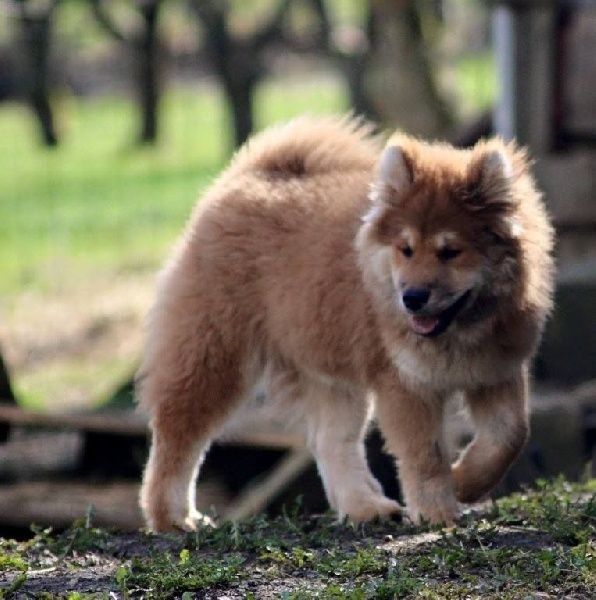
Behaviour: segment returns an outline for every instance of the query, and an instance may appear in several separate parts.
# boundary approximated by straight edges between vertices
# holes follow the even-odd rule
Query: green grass
[[[207,185],[229,156],[227,120],[218,94],[208,88],[203,90],[170,93],[164,102],[163,139],[156,148],[140,149],[132,144],[136,122],[132,104],[124,99],[100,98],[86,102],[62,101],[59,112],[64,144],[55,151],[38,148],[29,113],[22,106],[6,105],[0,110],[0,162],[3,166],[0,187],[0,293],[9,293],[33,287],[52,288],[62,283],[55,273],[88,276],[96,269],[118,272],[157,265],[186,219],[199,191]],[[305,112],[338,112],[344,110],[342,90],[338,83],[326,80],[315,85],[269,84],[259,91],[258,122],[260,126]]]
[[[112,396],[118,384],[130,378],[138,357],[114,358],[107,356],[100,359],[75,355],[65,360],[50,362],[41,368],[33,370],[15,378],[20,403],[27,409],[43,411],[62,401],[69,408],[80,409],[78,408],[100,405]],[[125,407],[130,408],[130,400]],[[68,392],[68,398],[64,401]]]
[[[494,105],[498,86],[496,68],[493,54],[489,52],[476,53],[460,58],[454,66],[455,83],[457,87],[459,112],[462,114],[473,115],[482,110],[486,110]]]
[[[213,86],[169,92],[163,104],[160,142],[155,148],[140,148],[134,144],[137,122],[133,103],[129,99],[110,96],[81,101],[70,98],[56,99],[62,144],[51,151],[39,145],[32,117],[24,105],[4,104],[0,107],[0,262],[0,314],[3,323],[0,339],[9,351],[20,343],[23,335],[23,299],[27,297],[31,312],[41,313],[48,298],[63,305],[62,319],[94,321],[103,317],[85,309],[84,303],[96,300],[98,294],[107,299],[122,293],[116,284],[143,276],[147,287],[185,223],[198,197],[230,157],[232,137],[222,98]],[[137,356],[109,356],[105,348],[103,357],[82,351],[70,357],[63,356],[15,369],[14,378],[21,402],[28,407],[42,408],[52,403],[77,404],[82,397],[87,405],[96,403],[133,370]],[[304,113],[334,113],[346,111],[343,85],[326,75],[304,80],[276,80],[259,87],[256,116],[258,128]],[[35,333],[25,332],[36,346],[39,342]],[[132,333],[139,335],[141,328],[138,317]]]

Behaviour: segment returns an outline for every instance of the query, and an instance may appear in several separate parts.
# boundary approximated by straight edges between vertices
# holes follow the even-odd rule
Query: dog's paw
[[[415,524],[426,522],[433,524],[450,526],[454,525],[460,513],[459,509],[457,505],[436,503],[423,507],[413,507],[408,509],[408,518]]]
[[[206,527],[215,527],[214,521],[208,516],[196,510],[192,510],[183,518],[174,523],[175,527],[183,531],[187,531],[191,532]]]
[[[341,520],[346,519],[353,523],[361,523],[377,519],[386,519],[391,518],[402,513],[403,509],[397,502],[388,498],[381,494],[361,493],[357,492],[343,499],[338,509],[338,515]]]
[[[212,519],[196,510],[189,510],[179,507],[174,510],[163,502],[144,503],[142,506],[145,517],[150,530],[156,533],[168,533],[184,531],[191,532],[203,527],[214,527],[215,525]]]
[[[436,524],[453,525],[460,514],[459,506],[451,483],[443,478],[434,478],[421,483],[415,494],[409,494],[407,506],[407,511],[409,519],[414,523],[418,524],[424,521]]]

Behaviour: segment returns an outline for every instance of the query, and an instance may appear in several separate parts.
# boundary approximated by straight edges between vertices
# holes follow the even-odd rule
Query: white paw
[[[418,489],[413,493],[407,494],[407,511],[409,519],[415,523],[419,523],[424,520],[434,524],[440,524],[453,525],[460,513],[460,511],[451,482],[442,478],[434,478],[420,483]]]
[[[195,509],[193,509],[185,516],[174,519],[173,523],[176,528],[185,531],[195,531],[198,529],[205,527],[215,527],[214,521],[208,516],[201,513]]]
[[[338,507],[338,515],[340,519],[346,518],[354,523],[359,523],[369,521],[378,518],[389,518],[397,514],[402,514],[402,508],[397,502],[377,493],[371,493],[370,489],[366,488],[362,490],[354,490],[350,493],[344,493]]]

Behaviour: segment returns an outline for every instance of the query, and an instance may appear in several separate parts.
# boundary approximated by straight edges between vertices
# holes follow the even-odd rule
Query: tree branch
[[[251,44],[256,51],[260,51],[273,42],[282,39],[282,28],[288,12],[294,0],[281,0],[269,20],[260,31],[255,32]]]
[[[125,32],[119,28],[119,27],[102,0],[90,0],[93,13],[98,23],[108,34],[121,43],[134,44],[136,43],[136,37],[129,32]]]

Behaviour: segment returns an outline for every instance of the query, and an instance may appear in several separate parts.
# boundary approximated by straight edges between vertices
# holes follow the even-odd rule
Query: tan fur
[[[485,141],[469,152],[442,145],[426,144],[404,136],[392,137],[378,173],[376,165],[383,149],[368,127],[349,119],[303,119],[266,131],[249,142],[199,203],[182,240],[163,273],[149,324],[149,340],[139,379],[139,400],[152,416],[153,443],[141,494],[141,504],[152,529],[192,528],[203,520],[194,507],[194,485],[201,459],[229,416],[252,392],[259,379],[289,420],[301,415],[332,508],[356,522],[396,512],[399,505],[386,498],[365,463],[363,441],[373,399],[388,448],[396,457],[410,517],[450,523],[458,513],[457,501],[474,501],[496,485],[521,447],[527,433],[527,364],[535,349],[552,300],[552,231],[522,153],[498,140]],[[432,290],[429,310],[442,311],[459,295],[467,302],[444,333],[433,338],[417,335],[399,299],[405,285],[429,285]],[[445,399],[457,390],[466,393],[477,427],[477,436],[453,468],[447,462],[442,440],[442,416]],[[448,262],[438,258],[438,252],[457,242],[462,253]],[[402,254],[405,243],[416,246],[410,259]]]

